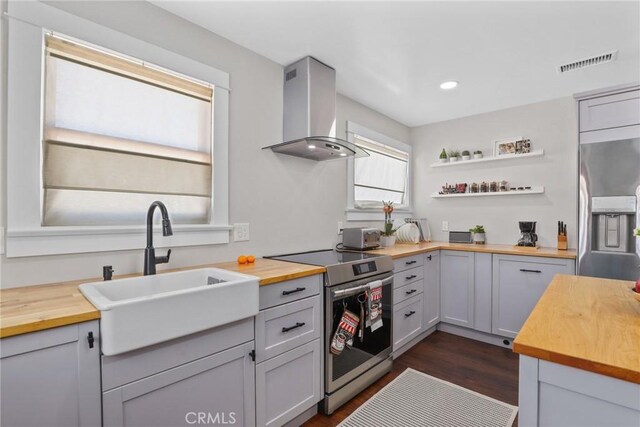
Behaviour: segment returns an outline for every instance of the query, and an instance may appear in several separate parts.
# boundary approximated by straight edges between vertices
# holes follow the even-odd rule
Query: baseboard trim
[[[437,324],[437,330],[444,332],[472,339],[490,344],[504,348],[513,348],[513,338],[502,337],[458,326],[442,323]],[[506,340],[508,344],[503,343]]]
[[[434,326],[429,329],[416,337],[412,340],[408,342],[403,346],[391,354],[394,360],[407,351],[415,345],[436,331],[437,326]]]

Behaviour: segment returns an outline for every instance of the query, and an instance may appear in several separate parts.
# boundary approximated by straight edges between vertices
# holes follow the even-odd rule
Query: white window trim
[[[229,243],[228,139],[229,131],[229,74],[212,67],[73,15],[39,2],[10,2],[8,6],[9,24],[8,50],[7,167],[7,226],[6,249],[7,257],[15,257],[138,249],[144,247],[146,230],[145,225],[113,227],[41,227],[41,149],[42,135],[44,52],[44,34],[48,31],[58,32],[214,84],[214,158],[212,223],[199,225],[174,225],[174,236],[162,238],[160,231],[153,232],[157,248]]]
[[[347,121],[347,141],[355,143],[354,135],[358,135],[403,151],[409,153],[408,171],[406,196],[408,201],[406,208],[399,208],[394,210],[393,219],[404,219],[412,216],[413,210],[412,183],[413,172],[412,169],[412,149],[411,145],[399,141],[351,121]],[[347,221],[384,221],[384,215],[381,209],[364,209],[355,207],[354,196],[354,159],[350,157],[347,161]]]

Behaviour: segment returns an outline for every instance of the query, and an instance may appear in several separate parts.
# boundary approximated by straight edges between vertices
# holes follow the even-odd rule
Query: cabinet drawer
[[[261,286],[259,290],[259,309],[261,310],[298,300],[319,294],[322,283],[322,275],[315,275],[269,285]]]
[[[393,301],[394,305],[402,302],[406,300],[419,294],[423,293],[423,280],[419,280],[421,281],[414,282],[401,287],[395,288],[393,291]]]
[[[594,98],[580,101],[580,132],[634,125],[640,124],[640,91],[636,90],[612,95]]]
[[[396,289],[417,281],[422,281],[424,274],[424,268],[421,266],[413,268],[400,272],[396,272],[394,275],[394,283],[393,287]]]
[[[321,331],[321,296],[316,296],[261,311],[256,317],[256,361],[261,362],[320,337]]]
[[[501,255],[493,255],[492,317],[492,333],[500,336],[515,337],[551,281],[556,274],[574,274],[574,260],[548,258]]]
[[[409,269],[416,267],[422,266],[424,262],[424,254],[419,254],[413,256],[405,257],[394,260],[394,273],[396,273]]]
[[[422,332],[423,312],[423,293],[416,296],[412,297],[401,303],[394,305],[393,324],[393,350],[394,352]]]
[[[318,339],[262,363],[256,364],[256,418],[258,426],[280,426],[290,421],[320,401],[321,382],[321,340]]]

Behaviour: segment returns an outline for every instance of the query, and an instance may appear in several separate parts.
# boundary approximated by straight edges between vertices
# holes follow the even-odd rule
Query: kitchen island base
[[[640,384],[638,384],[527,356],[521,354],[519,376],[519,427],[544,426],[581,427],[594,426],[640,426]]]

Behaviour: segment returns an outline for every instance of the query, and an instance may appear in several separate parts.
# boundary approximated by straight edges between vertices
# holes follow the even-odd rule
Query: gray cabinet
[[[475,253],[474,272],[474,329],[483,332],[488,333],[492,333],[492,254],[488,253]]]
[[[193,424],[197,417],[203,417],[207,424],[255,425],[255,364],[252,358],[254,347],[254,318],[249,318],[152,346],[114,356],[102,356],[103,426],[168,426]]]
[[[436,325],[440,320],[440,251],[436,251],[425,254],[424,259],[424,268],[423,301],[424,305],[423,320],[423,329],[426,330]]]
[[[555,274],[568,274],[575,274],[575,264],[574,260],[550,258],[504,255],[493,255],[492,316],[492,334],[508,337],[515,337]]]
[[[254,364],[250,356],[254,342],[249,342],[197,360],[105,392],[103,396],[104,426],[173,426],[193,424],[203,415],[208,424],[234,424],[248,426],[255,424],[255,403]]]
[[[44,426],[48,427],[101,426],[99,327],[98,320],[1,339],[0,347],[1,396],[0,403],[0,425],[5,426]],[[93,335],[93,344],[90,345],[89,334]]]
[[[394,353],[403,346],[419,335],[423,330],[423,295],[421,293],[400,303],[394,305],[393,322],[393,346],[392,350]]]
[[[279,426],[290,421],[314,405],[321,400],[321,370],[322,360],[321,339],[315,340],[256,365],[256,410],[258,426]]]
[[[255,328],[256,346],[256,422],[258,426],[280,426],[294,419],[315,406],[322,398],[323,390],[322,379],[322,298],[319,292],[322,281],[321,274],[261,287],[260,311],[256,318]]]
[[[585,132],[613,128],[636,125],[640,124],[640,90],[634,90],[606,96],[597,97],[580,101],[579,105],[580,127],[580,132]]]
[[[472,328],[474,327],[475,297],[474,289],[475,263],[474,252],[451,251],[445,250],[440,253],[441,299],[441,321],[450,324]]]

